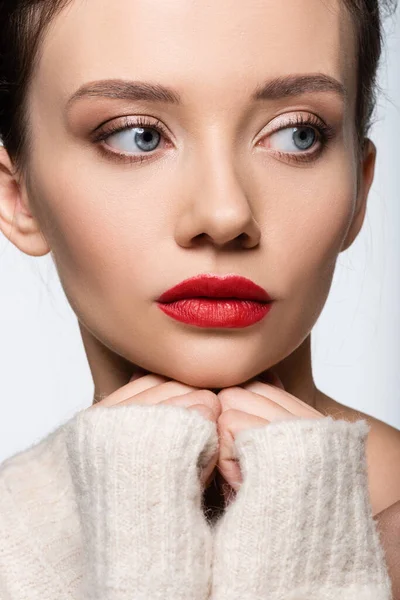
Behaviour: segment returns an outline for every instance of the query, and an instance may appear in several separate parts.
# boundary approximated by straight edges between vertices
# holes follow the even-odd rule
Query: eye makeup
[[[142,129],[141,135],[146,129],[156,131],[160,138],[169,141],[169,137],[166,129],[160,120],[152,120],[145,116],[140,115],[136,117],[124,117],[122,121],[116,121],[106,125],[92,136],[92,142],[98,146],[102,154],[113,161],[120,162],[136,163],[140,164],[148,160],[152,160],[159,154],[158,150],[136,154],[125,153],[109,150],[110,146],[103,143],[113,135],[131,129]],[[306,116],[300,114],[290,116],[287,120],[280,119],[280,126],[269,132],[260,141],[280,131],[292,128],[296,131],[309,129],[316,133],[317,147],[310,152],[307,148],[306,152],[284,152],[273,149],[272,153],[285,160],[301,163],[311,162],[320,156],[325,150],[329,143],[335,136],[335,128],[319,119],[316,115],[310,114]]]

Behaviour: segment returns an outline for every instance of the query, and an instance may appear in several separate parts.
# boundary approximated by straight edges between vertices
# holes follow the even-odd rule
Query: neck
[[[291,354],[271,368],[280,378],[287,392],[306,403],[315,408],[318,399],[321,393],[316,386],[314,381],[312,369],[311,342],[311,332],[296,350]]]

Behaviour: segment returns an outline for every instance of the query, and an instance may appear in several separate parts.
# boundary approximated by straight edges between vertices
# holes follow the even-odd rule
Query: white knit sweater
[[[281,421],[240,432],[235,441],[244,481],[236,497],[214,525],[204,517],[199,470],[213,454],[219,442],[215,425],[196,412],[174,406],[117,406],[82,410],[36,445],[6,460],[0,467],[0,600],[389,600],[393,598],[382,544],[373,517],[369,499],[365,444],[369,426],[365,420],[352,423],[326,417],[319,419],[297,419]]]

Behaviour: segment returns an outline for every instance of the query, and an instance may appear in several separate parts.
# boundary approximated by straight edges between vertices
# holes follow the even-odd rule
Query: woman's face
[[[165,2],[158,0],[76,0],[55,19],[44,40],[42,56],[30,92],[30,117],[33,145],[27,191],[52,252],[68,299],[80,322],[111,350],[141,367],[198,387],[224,387],[245,381],[291,354],[307,337],[322,310],[331,285],[336,259],[352,232],[357,201],[354,116],[356,88],[355,46],[351,20],[339,1],[310,0],[220,0],[208,3],[201,0]],[[274,301],[268,316],[247,328],[204,328],[179,322],[163,313],[156,301],[165,290],[190,277],[203,273],[243,275],[265,289]],[[175,100],[140,98],[131,82],[169,87]],[[97,90],[70,101],[77,90],[96,81]],[[110,126],[128,128],[95,143],[96,137],[109,131]],[[313,83],[295,82],[296,76],[326,75]],[[139,117],[146,122],[144,134],[135,128]],[[269,82],[263,97],[256,99],[252,96]],[[330,134],[326,145],[323,130]],[[338,82],[328,86],[328,77]]]

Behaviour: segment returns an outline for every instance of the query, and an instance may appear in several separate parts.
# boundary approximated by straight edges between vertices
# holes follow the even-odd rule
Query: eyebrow
[[[109,79],[91,82],[83,85],[68,99],[67,110],[79,99],[90,97],[98,97],[134,101],[147,101],[175,105],[180,105],[182,101],[180,94],[171,87],[149,82],[118,79]],[[347,100],[347,92],[345,86],[333,77],[322,73],[281,76],[271,79],[256,88],[251,98],[252,101],[273,100],[297,96],[305,93],[326,92],[333,92],[339,95],[343,100]]]

